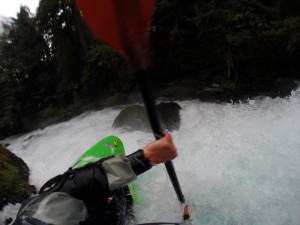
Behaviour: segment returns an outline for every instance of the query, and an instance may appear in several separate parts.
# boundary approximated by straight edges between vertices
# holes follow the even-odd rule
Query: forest
[[[300,0],[226,0],[222,1],[210,0],[157,0],[150,31],[150,47],[152,75],[156,96],[179,99],[186,98],[197,98],[205,100],[217,100],[242,99],[246,97],[259,95],[278,96],[285,96],[278,87],[280,83],[287,83],[300,78],[299,60],[300,56]],[[74,0],[41,0],[36,13],[32,14],[26,6],[21,6],[16,18],[12,18],[11,23],[4,24],[4,31],[0,38],[0,139],[19,133],[41,128],[53,123],[63,121],[88,110],[124,103],[125,99],[133,101],[129,96],[138,89],[133,75],[126,63],[118,54],[97,39],[88,29]]]

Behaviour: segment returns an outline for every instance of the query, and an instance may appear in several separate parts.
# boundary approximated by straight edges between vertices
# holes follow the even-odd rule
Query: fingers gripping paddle
[[[151,89],[148,80],[150,75],[149,68],[148,38],[151,19],[155,1],[153,0],[77,0],[77,3],[82,14],[85,20],[88,24],[90,28],[98,38],[105,42],[118,52],[136,72],[137,79],[139,83],[152,128],[156,139],[162,138],[163,134],[157,114],[155,103],[151,94]],[[170,178],[178,198],[180,202],[185,204],[185,200],[180,187],[172,161],[167,161],[165,165]],[[186,204],[184,211],[184,217],[186,220],[189,216],[189,212]]]

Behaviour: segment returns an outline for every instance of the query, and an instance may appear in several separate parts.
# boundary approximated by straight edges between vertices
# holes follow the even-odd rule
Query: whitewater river
[[[197,101],[182,101],[177,103],[182,107],[181,114],[181,126],[179,130],[172,133],[179,155],[173,162],[184,194],[189,205],[194,225],[205,225],[209,224],[218,225],[300,225],[300,88],[287,99],[272,99],[268,98],[254,99],[242,104],[218,104],[204,103]],[[67,122],[62,123],[16,137],[11,137],[1,142],[10,144],[9,148],[27,163],[31,171],[30,182],[38,188],[48,179],[64,171],[88,148],[104,137],[111,134],[117,135],[123,140],[127,153],[131,153],[153,140],[153,134],[141,132],[123,132],[112,128],[113,121],[123,107],[118,107],[83,114]],[[178,202],[163,165],[155,166],[151,171],[140,176],[136,182],[140,199],[135,208],[135,214],[138,222],[147,222],[168,221],[177,222],[181,221],[182,208]],[[19,204],[6,206],[0,213],[0,222],[10,216],[14,216]]]

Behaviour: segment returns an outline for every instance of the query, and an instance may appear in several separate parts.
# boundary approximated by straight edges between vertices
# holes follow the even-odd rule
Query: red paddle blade
[[[98,38],[105,42],[120,53],[123,58],[136,70],[142,70],[147,69],[149,65],[148,54],[148,37],[152,14],[155,0],[77,0],[77,4],[85,20],[91,29]]]

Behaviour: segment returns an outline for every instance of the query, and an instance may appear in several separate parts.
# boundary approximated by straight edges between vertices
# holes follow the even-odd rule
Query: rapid
[[[259,97],[249,100],[245,103],[226,103],[222,104],[204,103],[196,100],[176,102],[182,107],[181,114],[181,128],[171,133],[178,150],[178,157],[173,161],[181,187],[190,208],[192,223],[196,225],[220,224],[241,225],[295,225],[300,224],[300,89],[296,89],[289,98],[277,98]],[[122,139],[126,150],[128,154],[142,147],[154,139],[152,134],[139,131],[129,132],[113,129],[112,124],[115,118],[124,106],[119,106],[98,111],[87,112],[66,122],[50,126],[42,130],[38,130],[17,136],[10,137],[0,142],[10,144],[8,148],[27,163],[31,171],[30,183],[39,188],[50,178],[65,171],[82,153],[101,139],[109,135],[117,135]],[[182,207],[179,203],[165,169],[164,165],[158,165],[139,177],[135,182],[138,188],[139,203],[134,207],[137,223],[156,222],[180,222],[182,218]],[[0,225],[5,218],[15,216],[20,204],[13,205],[9,204],[0,213]]]

